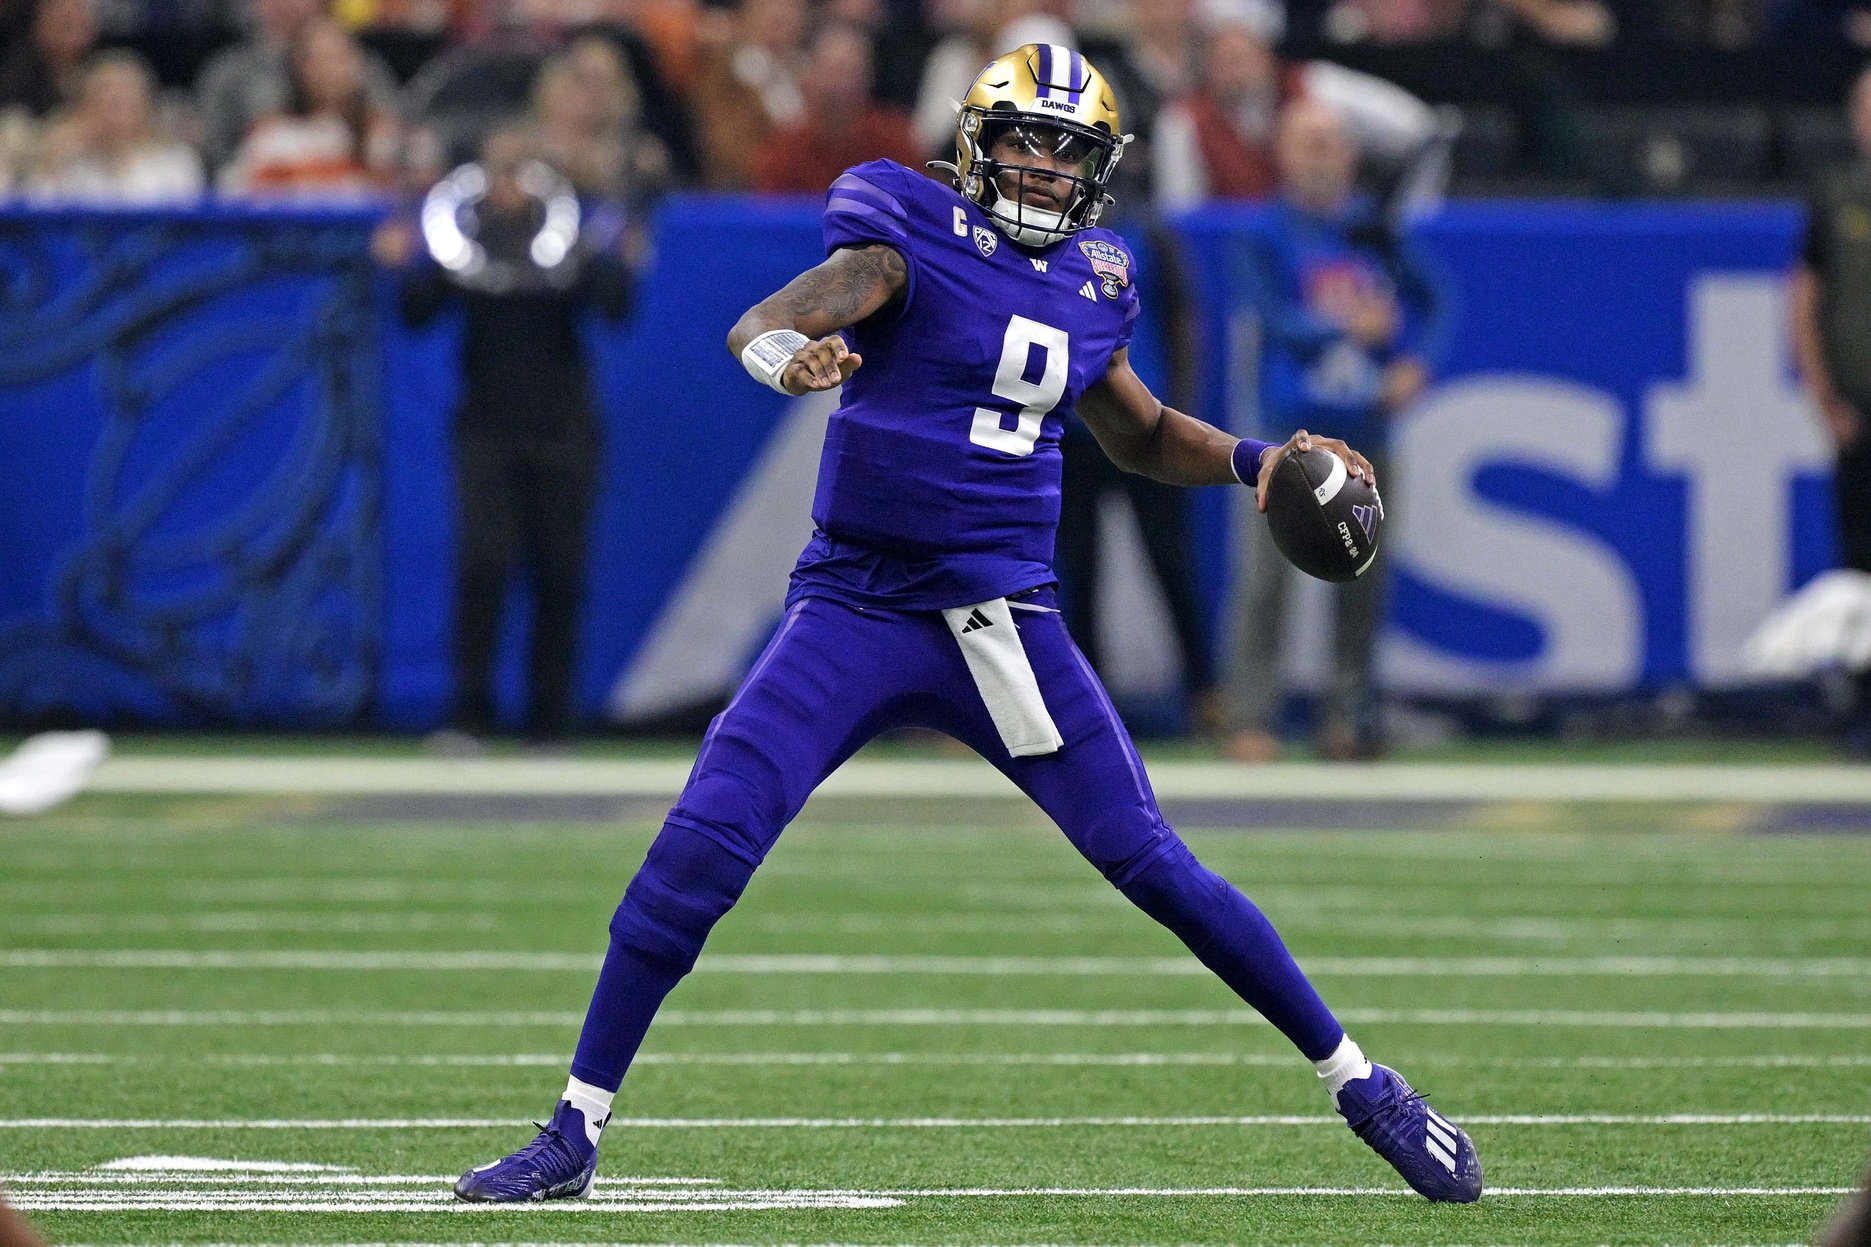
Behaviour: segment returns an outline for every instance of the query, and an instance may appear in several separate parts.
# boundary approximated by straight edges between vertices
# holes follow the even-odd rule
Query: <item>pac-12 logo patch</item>
[[[998,235],[991,228],[980,225],[974,225],[972,233],[973,239],[978,249],[984,257],[991,257],[997,249],[998,243]]]
[[[1080,247],[1086,256],[1095,275],[1101,280],[1105,297],[1113,299],[1117,298],[1121,288],[1129,284],[1129,257],[1123,250],[1108,242],[1101,240],[1080,241]]]

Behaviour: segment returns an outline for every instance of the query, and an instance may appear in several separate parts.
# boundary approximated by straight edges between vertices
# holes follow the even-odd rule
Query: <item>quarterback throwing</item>
[[[1321,446],[1368,478],[1371,465],[1341,442],[1300,433],[1283,446],[1235,438],[1159,402],[1130,367],[1127,348],[1139,307],[1135,257],[1120,237],[1096,227],[1126,141],[1109,84],[1081,55],[1057,45],[1027,45],[988,64],[960,108],[950,185],[885,160],[853,167],[831,185],[824,214],[826,260],[744,314],[728,345],[757,380],[791,395],[845,386],[825,440],[813,509],[816,531],[794,570],[782,626],[705,738],[687,785],[621,902],[563,1100],[533,1143],[459,1179],[462,1200],[515,1201],[578,1196],[589,1191],[613,1099],[663,998],[694,965],[707,936],[817,785],[872,737],[903,726],[927,727],[963,741],[1020,787],[1112,885],[1163,926],[1311,1061],[1347,1124],[1427,1198],[1468,1203],[1481,1195],[1481,1168],[1471,1141],[1391,1070],[1368,1061],[1328,1009],[1258,907],[1199,861],[1163,818],[1130,738],[1056,612],[1051,561],[1059,515],[1061,421],[1076,411],[1117,465],[1176,485],[1252,484],[1262,491],[1283,454]]]

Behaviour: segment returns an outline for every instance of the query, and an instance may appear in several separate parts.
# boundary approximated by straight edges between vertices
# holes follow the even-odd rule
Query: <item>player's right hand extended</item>
[[[850,352],[842,336],[833,334],[798,349],[781,375],[781,383],[788,393],[796,395],[832,389],[842,384],[863,363],[860,355]]]

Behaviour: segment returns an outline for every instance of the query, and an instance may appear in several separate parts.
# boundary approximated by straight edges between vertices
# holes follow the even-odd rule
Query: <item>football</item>
[[[1274,542],[1289,561],[1308,574],[1327,581],[1344,582],[1357,578],[1371,566],[1378,550],[1384,510],[1378,491],[1366,479],[1351,476],[1342,460],[1331,452],[1316,447],[1310,451],[1290,453],[1281,459],[1270,481],[1266,516]]]

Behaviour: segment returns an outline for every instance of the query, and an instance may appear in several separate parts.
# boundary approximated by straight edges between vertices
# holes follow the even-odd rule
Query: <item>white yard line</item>
[[[1155,790],[1165,799],[1316,800],[1322,791],[1341,801],[1609,801],[1651,803],[1716,802],[1871,805],[1871,772],[1850,766],[1412,764],[1328,765],[1301,763],[1248,767],[1201,761],[1156,761],[1149,768]],[[314,758],[116,756],[100,767],[91,784],[97,792],[249,794],[253,793],[509,795],[585,795],[668,799],[678,794],[691,766],[684,760],[494,758],[466,760],[328,755]],[[970,760],[900,761],[861,759],[843,766],[820,790],[829,795],[898,798],[1018,797],[1017,790],[988,764]]]
[[[194,1169],[164,1170],[159,1168],[133,1172],[67,1171],[41,1171],[6,1175],[3,1180],[13,1189],[128,1186],[135,1187],[200,1187],[209,1191],[216,1187],[249,1185],[266,1188],[289,1187],[299,1191],[347,1187],[451,1186],[457,1175],[276,1174],[261,1172],[206,1174]],[[614,1193],[617,1188],[702,1188],[709,1192],[722,1186],[720,1179],[657,1177],[620,1177],[605,1179],[604,1188]]]
[[[613,1117],[607,1129],[693,1130],[710,1129],[944,1129],[1177,1128],[1343,1126],[1339,1116],[1315,1114],[1250,1115],[993,1117],[700,1117],[693,1118]],[[59,1118],[0,1118],[0,1130],[386,1130],[511,1128],[517,1122],[506,1118]],[[1466,1125],[1546,1127],[1624,1126],[1871,1125],[1871,1114],[1680,1113],[1676,1114],[1522,1114],[1462,1115]]]
[[[105,932],[147,934],[181,931],[243,933],[341,931],[346,932],[472,929],[486,931],[500,930],[508,919],[494,912],[411,911],[395,908],[378,911],[252,910],[126,911],[105,902],[93,909],[64,908],[54,912],[10,910],[0,914],[0,932],[92,936]],[[1070,914],[1015,916],[950,912],[917,915],[917,931],[926,934],[1048,934],[1073,935],[1110,926],[1110,915]],[[747,932],[790,933],[805,931],[858,935],[901,931],[903,915],[865,912],[740,915],[734,921]],[[1759,934],[1758,924],[1734,919],[1734,932]],[[1833,934],[1846,919],[1828,921],[1820,933]],[[1787,920],[1775,920],[1776,933],[1788,930]],[[1127,914],[1128,907],[1112,906],[1113,915]],[[1594,934],[1595,930],[1581,924],[1580,934]],[[413,914],[416,922],[404,924],[404,914]],[[62,897],[60,903],[68,906],[74,898]]]
[[[0,968],[71,969],[267,970],[366,972],[595,972],[601,963],[599,954],[471,950],[372,950],[0,949]],[[1348,977],[1734,977],[1871,979],[1871,957],[1552,956],[1396,957],[1306,957],[1308,973]],[[697,973],[763,976],[810,975],[904,975],[998,977],[1210,976],[1211,971],[1188,956],[1091,956],[725,954],[702,957]]]
[[[176,903],[250,906],[319,904],[382,905],[388,913],[413,905],[459,904],[509,920],[536,912],[541,894],[537,883],[474,878],[456,880],[382,877],[319,878],[302,875],[226,876],[165,884],[165,896]],[[883,865],[860,868],[834,862],[826,865],[773,863],[763,868],[763,878],[785,876],[811,883],[915,879],[924,896],[938,898],[944,912],[972,917],[987,909],[1013,924],[1033,919],[1042,924],[1065,915],[1122,929],[1136,914],[1116,891],[1073,877],[1029,874],[1017,883],[959,882],[953,868],[910,876]],[[1584,863],[1540,863],[1544,873],[1530,874],[1522,862],[1503,858],[1474,875],[1457,878],[1429,871],[1423,903],[1436,905],[1441,892],[1453,887],[1510,889],[1514,898],[1537,907],[1594,905],[1603,889],[1650,888],[1657,873],[1674,871],[1681,863],[1635,863],[1589,872]],[[1832,934],[1855,935],[1866,919],[1861,907],[1853,908],[1863,881],[1835,863],[1726,863],[1705,856],[1685,884],[1699,899],[1716,890],[1805,889],[1813,907],[1798,920],[1834,923]],[[1397,904],[1400,884],[1368,873],[1355,877],[1280,880],[1249,885],[1254,897],[1327,923],[1370,915],[1374,901]],[[0,901],[12,915],[53,900],[66,912],[82,901],[104,916],[147,898],[147,879],[141,874],[102,876],[88,870],[30,883],[0,882]],[[1701,920],[1695,911],[1659,916],[1658,922]]]
[[[1603,915],[1401,913],[1294,905],[1281,916],[1281,926],[1321,925],[1340,932],[1435,935],[1520,942],[1541,941],[1554,943],[1587,940],[1602,945],[1610,941],[1635,938],[1651,941],[1671,937],[1732,946],[1733,937],[1760,938],[1763,924],[1756,918],[1677,915],[1610,917]],[[952,912],[918,913],[916,931],[925,934],[1077,934],[1123,928],[1134,915],[1130,906],[1120,901],[1093,913],[1016,913]],[[901,933],[904,915],[861,910],[838,910],[790,913],[738,913],[735,920],[745,932],[767,934],[819,933],[868,935]],[[1844,938],[1871,931],[1871,919],[1842,914],[1830,917],[1774,917],[1772,934],[1776,937],[1809,936]],[[74,921],[110,924],[112,911],[71,914]]]
[[[1291,1053],[1120,1052],[988,1053],[801,1051],[797,1052],[643,1053],[634,1058],[633,1067],[653,1066],[752,1067],[925,1066],[960,1067],[1297,1068],[1300,1059]],[[0,1067],[141,1065],[230,1067],[563,1068],[571,1058],[568,1052],[531,1053],[386,1055],[334,1053],[272,1054],[263,1053],[153,1054],[140,1053],[0,1052]],[[1848,1069],[1871,1068],[1871,1054],[1764,1054],[1725,1056],[1627,1057],[1603,1056],[1549,1057],[1517,1056],[1496,1057],[1458,1053],[1413,1053],[1401,1062],[1407,1066],[1442,1065],[1472,1068],[1643,1070],[1677,1068]]]
[[[153,934],[182,931],[208,933],[358,933],[375,932],[405,934],[416,931],[459,930],[493,931],[499,928],[499,918],[489,912],[455,913],[444,911],[418,911],[399,908],[377,912],[248,910],[164,912],[127,912],[117,909],[31,913],[13,912],[0,917],[0,930],[62,935],[95,935],[103,932]]]
[[[1506,915],[1396,914],[1321,907],[1288,898],[1278,904],[1281,929],[1291,931],[1319,927],[1334,934],[1424,936],[1565,949],[1577,945],[1586,954],[1616,942],[1661,949],[1744,946],[1762,934],[1757,919],[1669,916],[1609,918],[1599,915]],[[18,936],[197,933],[398,933],[453,930],[498,931],[511,920],[496,912],[418,911],[390,908],[378,912],[281,910],[127,911],[106,903],[90,910],[0,911],[0,931]],[[1077,935],[1124,931],[1135,915],[1127,905],[1114,904],[1097,912],[1000,914],[952,912],[918,914],[915,927],[922,935]],[[903,914],[862,911],[791,913],[737,913],[733,922],[743,935],[797,934],[866,935],[902,932]],[[1861,944],[1871,940],[1871,921],[1844,916],[1774,919],[1774,938],[1813,937],[1838,941],[1862,935]]]
[[[1068,1187],[847,1190],[706,1189],[688,1193],[606,1189],[602,1184],[588,1199],[529,1205],[525,1213],[744,1211],[775,1209],[899,1207],[911,1200],[1079,1198],[1091,1199],[1338,1198],[1415,1199],[1407,1190],[1378,1187],[1269,1186],[1255,1187]],[[456,1201],[445,1185],[449,1179],[437,1178],[438,1190],[335,1193],[320,1190],[247,1192],[138,1192],[19,1190],[13,1199],[25,1211],[121,1211],[462,1212],[506,1211]],[[1487,1199],[1670,1198],[1747,1198],[1836,1197],[1854,1188],[1826,1186],[1602,1186],[1557,1188],[1509,1187],[1487,1191]]]
[[[1261,1025],[1265,1019],[1248,1009],[987,1010],[927,1009],[722,1010],[664,1009],[656,1017],[663,1027],[870,1026],[1083,1026],[1112,1027]],[[104,1009],[41,1010],[0,1009],[0,1026],[393,1026],[487,1028],[572,1028],[583,1024],[584,1013],[571,1011],[118,1010]],[[1736,1029],[1871,1030],[1871,1013],[1799,1012],[1672,1012],[1562,1010],[1408,1010],[1355,1008],[1336,1011],[1340,1020],[1355,1024],[1447,1026],[1571,1027],[1637,1029]]]
[[[502,1240],[497,1243],[478,1243],[474,1241],[450,1240],[443,1243],[336,1243],[332,1240],[313,1243],[134,1243],[67,1243],[66,1247],[757,1247],[751,1243],[677,1243],[670,1241],[655,1243],[607,1243],[603,1241],[535,1241],[528,1243]],[[875,1243],[764,1243],[759,1247],[880,1247]],[[1695,1247],[1810,1247],[1805,1243],[1695,1243]],[[1067,1247],[1060,1243],[966,1243],[963,1247]],[[1343,1247],[1343,1243],[1269,1243],[1268,1247]],[[1509,1243],[1448,1243],[1447,1247],[1518,1247]],[[1122,1247],[1113,1243],[1072,1243],[1071,1247]],[[1164,1243],[1163,1247],[1206,1247],[1201,1243]],[[924,1243],[894,1243],[891,1247],[929,1247]],[[1672,1243],[1656,1243],[1655,1247],[1677,1247]]]
[[[355,1195],[322,1198],[293,1194],[277,1198],[249,1196],[219,1197],[205,1194],[96,1196],[47,1193],[22,1196],[14,1202],[23,1211],[123,1212],[128,1211],[245,1212],[249,1211],[369,1213],[398,1212],[489,1212],[489,1205],[464,1203],[448,1195],[441,1199],[426,1199],[411,1193],[387,1200]],[[589,1211],[663,1213],[672,1212],[890,1208],[903,1206],[904,1200],[877,1196],[805,1196],[776,1193],[758,1196],[700,1196],[684,1198],[639,1194],[624,1198],[594,1196],[582,1201],[527,1205],[528,1213]]]
[[[555,1028],[581,1025],[583,1014],[566,1011],[458,1011],[208,1010],[12,1010],[0,1010],[0,1025],[101,1026],[339,1026],[542,1027]]]
[[[409,1240],[390,1243],[343,1243],[339,1241],[319,1241],[315,1243],[127,1243],[65,1243],[65,1247],[929,1247],[924,1243],[782,1243],[678,1243],[672,1240],[653,1243],[610,1243],[600,1240],[515,1242],[510,1240],[480,1241],[449,1240],[444,1243],[413,1243]],[[1114,1243],[968,1243],[964,1247],[1135,1247]],[[1721,1243],[1720,1247],[1809,1247],[1809,1243]],[[1269,1247],[1342,1247],[1342,1243],[1269,1243]],[[1507,1247],[1501,1243],[1452,1243],[1451,1247]],[[1208,1247],[1202,1243],[1164,1243],[1163,1247]],[[1667,1242],[1657,1247],[1672,1247]],[[1694,1247],[1709,1247],[1701,1242]]]

